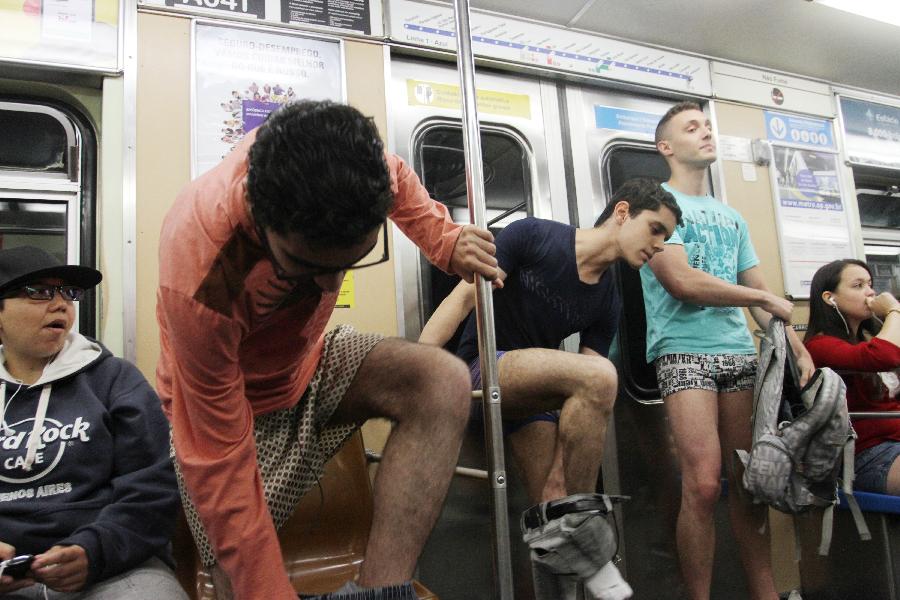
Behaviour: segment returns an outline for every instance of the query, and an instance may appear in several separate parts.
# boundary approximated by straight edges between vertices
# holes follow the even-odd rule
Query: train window
[[[853,171],[856,188],[857,202],[867,261],[873,273],[873,285],[877,292],[888,291],[897,294],[900,290],[900,171],[860,166],[854,166]]]
[[[67,173],[69,164],[68,152],[71,145],[70,135],[63,123],[57,118],[47,113],[19,109],[13,110],[0,108],[0,129],[5,133],[0,138],[0,169],[35,172],[58,173]]]
[[[610,197],[627,181],[636,177],[648,177],[662,181],[668,180],[670,173],[669,168],[665,161],[654,148],[624,145],[611,148],[605,158],[605,167],[606,179]]]
[[[0,248],[10,248],[28,245],[41,248],[65,263],[91,265],[95,264],[94,201],[96,156],[93,147],[94,133],[86,120],[67,107],[16,101],[0,101],[0,126],[4,134],[0,138]],[[90,336],[96,335],[96,298],[92,291],[79,303],[77,325],[79,331]]]
[[[67,261],[67,227],[68,217],[67,202],[39,202],[24,200],[0,200],[0,239],[3,249],[27,245],[41,248],[63,262]]]
[[[495,234],[506,224],[532,214],[532,179],[531,156],[524,140],[509,130],[483,128],[481,137],[485,190],[486,218],[490,228]],[[440,123],[428,126],[421,130],[414,141],[414,166],[430,195],[450,208],[454,222],[469,222],[467,203],[465,165],[461,125],[453,123]],[[425,322],[458,282],[459,277],[447,275],[423,259],[421,265],[423,300],[423,317]],[[447,345],[447,349],[455,349],[461,333],[461,327]]]
[[[481,135],[487,218],[489,222],[505,213],[509,213],[491,226],[498,229],[512,221],[530,214],[531,180],[527,150],[521,140],[507,132],[486,130]],[[468,222],[465,167],[461,127],[444,125],[426,129],[417,141],[416,148],[417,165],[423,184],[433,197],[450,207],[456,222]]]
[[[655,371],[646,361],[646,318],[640,277],[637,270],[617,267],[617,275],[623,299],[623,311],[618,334],[618,346],[623,377],[623,390],[638,402],[656,402],[659,398]],[[636,177],[648,177],[662,181],[669,180],[670,168],[652,145],[618,144],[610,147],[600,159],[608,199],[627,181]]]

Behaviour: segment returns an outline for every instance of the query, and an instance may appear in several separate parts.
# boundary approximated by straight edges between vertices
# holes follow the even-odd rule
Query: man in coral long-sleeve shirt
[[[212,566],[219,597],[228,597],[229,581],[235,598],[297,598],[283,567],[276,530],[290,515],[299,498],[314,484],[325,462],[366,418],[385,417],[395,421],[374,488],[375,514],[359,584],[368,587],[399,583],[411,577],[420,550],[438,514],[455,464],[469,406],[468,374],[462,362],[440,350],[340,327],[322,336],[346,270],[387,261],[385,216],[389,216],[437,266],[471,278],[474,272],[493,280],[497,275],[492,238],[485,230],[454,225],[443,206],[431,200],[414,173],[397,157],[385,155],[372,122],[348,106],[305,101],[282,108],[211,171],[185,187],[165,219],[160,242],[160,282],[157,311],[162,349],[157,375],[159,393],[172,426],[172,438],[185,510],[204,563]]]

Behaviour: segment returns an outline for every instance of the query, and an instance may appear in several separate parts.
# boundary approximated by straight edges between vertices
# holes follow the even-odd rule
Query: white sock
[[[611,560],[592,576],[584,580],[584,587],[587,595],[594,600],[624,600],[631,597],[633,593],[629,585],[622,577],[622,576]]]

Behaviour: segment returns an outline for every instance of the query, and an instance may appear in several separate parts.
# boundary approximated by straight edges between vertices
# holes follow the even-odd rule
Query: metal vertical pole
[[[512,568],[507,501],[507,479],[505,470],[501,410],[501,397],[498,379],[491,282],[476,275],[477,303],[476,307],[481,370],[486,444],[488,453],[489,480],[492,486],[493,500],[495,596],[501,600],[513,600]],[[471,47],[468,0],[454,0],[457,46],[457,60],[461,87],[464,153],[466,166],[466,181],[470,221],[478,227],[486,228],[484,181],[479,122],[477,113],[473,55]]]

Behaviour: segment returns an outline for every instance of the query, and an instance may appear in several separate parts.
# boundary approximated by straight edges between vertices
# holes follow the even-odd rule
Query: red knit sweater
[[[891,398],[877,373],[897,369],[900,365],[900,347],[880,338],[873,338],[869,341],[853,344],[839,338],[822,334],[804,342],[817,367],[829,367],[841,373],[847,385],[848,410],[855,412],[872,411],[900,411],[900,399]],[[885,441],[900,441],[900,412],[897,419],[874,419],[856,420],[853,424],[858,436],[856,447],[857,453]]]

